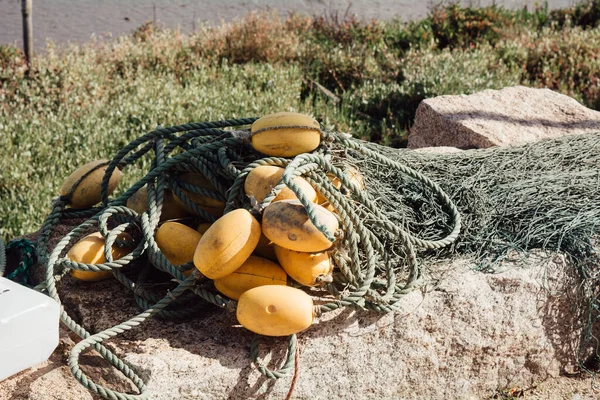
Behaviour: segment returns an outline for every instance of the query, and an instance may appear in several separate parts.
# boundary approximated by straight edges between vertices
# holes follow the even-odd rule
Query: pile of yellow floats
[[[207,196],[186,192],[189,198],[197,205],[218,218],[214,223],[201,222],[195,229],[183,223],[180,219],[190,215],[190,209],[170,191],[165,192],[160,224],[153,238],[166,259],[175,266],[192,262],[201,275],[212,280],[216,289],[223,295],[238,302],[236,314],[239,323],[251,331],[268,336],[283,336],[301,332],[313,323],[313,300],[306,292],[288,285],[288,278],[303,286],[315,286],[331,281],[333,266],[329,252],[333,243],[313,225],[304,207],[291,189],[285,187],[263,210],[239,208],[222,215],[225,206],[224,202]],[[321,137],[319,123],[311,117],[294,113],[276,113],[256,120],[251,128],[251,142],[255,150],[268,156],[292,158],[299,154],[313,151],[319,146]],[[81,167],[68,177],[61,189],[61,195],[68,197],[72,208],[88,208],[100,202],[100,184],[106,169],[107,160],[98,160]],[[247,175],[244,185],[245,194],[253,200],[253,204],[262,202],[282,180],[284,168],[264,165],[256,167]],[[90,264],[104,263],[104,237],[97,232],[80,239],[68,252],[67,257],[73,261]],[[339,228],[338,217],[325,198],[303,178],[297,177],[294,181],[305,196],[315,204],[318,220],[326,226],[329,232],[336,232]],[[133,251],[132,238],[124,232],[112,249],[112,255],[115,260]],[[144,187],[128,200],[127,206],[138,213],[146,212],[148,206],[147,191]],[[183,181],[209,190],[215,188],[201,173],[186,173],[177,177]],[[112,273],[74,270],[70,273],[76,278],[88,281],[104,279]],[[116,168],[109,181],[108,189],[111,193],[118,184],[121,172]],[[360,187],[364,186],[358,170],[346,170],[347,175]],[[340,182],[332,177],[332,183],[339,188]]]

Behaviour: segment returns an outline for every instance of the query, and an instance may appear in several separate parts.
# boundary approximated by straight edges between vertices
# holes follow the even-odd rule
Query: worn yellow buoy
[[[278,261],[275,253],[275,244],[267,238],[261,232],[261,236],[254,252],[254,254],[272,261]]]
[[[109,161],[104,159],[94,161],[90,162],[76,169],[64,182],[60,190],[60,195],[64,196],[68,194],[73,190],[68,204],[73,208],[78,209],[90,208],[101,201],[101,183]],[[109,196],[112,193],[118,184],[121,176],[121,171],[116,167],[109,180],[107,188]],[[81,182],[77,183],[84,175],[86,175]]]
[[[223,215],[225,204],[223,201],[207,196],[182,189],[182,190],[191,201],[208,212],[210,214],[218,218]],[[187,173],[179,176],[178,179],[183,182],[208,190],[217,191],[214,186],[205,176],[200,173]],[[179,203],[182,208],[193,214],[193,210],[184,203],[179,197],[175,196],[175,200]]]
[[[289,112],[281,112],[262,117],[254,122],[251,127],[252,139],[252,146],[259,152],[270,156],[281,157],[293,157],[299,154],[313,151],[320,145],[320,125],[316,120],[309,116],[297,113]]]
[[[159,248],[167,260],[173,265],[181,265],[192,261],[197,246],[202,236],[198,231],[178,222],[168,221],[161,225],[155,234],[155,240]]]
[[[199,223],[196,230],[200,233],[203,234],[209,229],[212,224],[211,222],[203,222]]]
[[[286,200],[273,203],[266,207],[263,213],[262,230],[265,236],[274,243],[287,249],[304,252],[318,252],[326,250],[332,246],[333,242],[329,241],[325,235],[319,231],[315,225],[311,222],[303,205],[297,200]],[[339,226],[338,221],[335,215],[321,206],[314,204],[316,215],[320,222],[326,226],[330,232],[335,233]]]
[[[66,257],[73,261],[88,264],[101,264],[106,262],[104,254],[105,240],[100,232],[95,232],[79,240],[67,253]],[[70,275],[80,280],[87,281],[99,281],[111,277],[112,271],[93,271],[71,270]],[[128,254],[133,251],[133,247],[121,247],[114,243],[110,251],[114,261]],[[118,235],[118,239],[133,243],[132,237],[126,233],[122,233]]]
[[[232,273],[221,278],[214,280],[214,284],[217,290],[231,299],[238,300],[241,295],[248,290],[258,286],[273,285],[287,285],[287,276],[284,270],[280,266],[273,262],[263,258],[255,256],[250,256],[239,268]]]
[[[255,198],[257,202],[261,203],[269,193],[281,180],[283,175],[284,169],[277,166],[270,166],[267,165],[254,168],[247,176],[244,185],[244,189],[247,196]],[[302,192],[309,200],[313,202],[317,200],[317,194],[315,190],[307,181],[300,177],[297,177],[292,181],[299,186]],[[284,187],[273,200],[273,202],[289,199],[297,199],[295,194],[289,187]]]
[[[245,262],[255,249],[260,238],[261,230],[259,222],[254,218],[250,212],[244,209],[236,209],[223,216],[213,223],[200,240],[194,254],[193,260],[196,267],[203,275],[211,279],[217,279],[225,276],[233,272]]]
[[[160,221],[164,221],[186,217],[190,215],[180,203],[176,201],[171,191],[167,189],[164,193],[163,198],[163,202],[161,210]],[[148,193],[147,186],[143,186],[127,200],[126,206],[140,214],[145,213],[148,209]]]
[[[287,286],[273,285],[255,287],[246,291],[240,296],[237,306],[236,315],[239,323],[252,332],[268,336],[285,336],[297,333],[306,329],[312,324],[314,315],[312,298],[302,290]]]
[[[335,175],[331,173],[327,173],[326,176],[336,189],[340,189],[342,184],[340,180]],[[327,200],[317,189],[317,203],[321,205],[327,202]]]
[[[357,168],[352,166],[348,166],[344,171],[344,173],[347,177],[350,182],[356,185],[359,190],[365,189],[364,178],[360,173]],[[336,212],[335,209],[323,195],[317,190],[317,203],[332,212]],[[339,190],[342,186],[341,180],[336,176],[328,172],[327,176],[335,188]]]
[[[344,171],[349,180],[357,186],[359,190],[363,190],[365,187],[364,178],[357,168],[356,168],[352,166],[348,166],[345,171]]]
[[[275,246],[275,252],[279,263],[288,275],[297,282],[306,286],[314,286],[319,284],[318,278],[330,281],[333,265],[327,252],[311,253],[302,252],[286,249],[280,246]]]

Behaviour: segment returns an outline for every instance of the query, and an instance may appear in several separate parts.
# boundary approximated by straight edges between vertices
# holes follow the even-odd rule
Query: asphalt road
[[[404,20],[417,19],[426,16],[434,2],[426,0],[243,0],[205,0],[201,1],[179,0],[33,0],[33,32],[35,49],[44,49],[47,38],[60,44],[71,41],[80,42],[89,40],[92,35],[101,38],[123,35],[130,32],[145,22],[154,20],[169,28],[179,28],[184,32],[189,32],[195,29],[201,24],[215,25],[238,18],[253,10],[273,9],[283,16],[292,11],[310,15],[343,15],[347,12],[355,14],[362,20],[400,18]],[[0,0],[0,44],[13,44],[22,47],[22,31],[21,0]],[[467,5],[484,6],[493,3],[509,8],[533,7],[544,1],[522,0],[473,0],[460,2]],[[577,2],[574,0],[548,0],[549,6],[553,8],[565,7]]]

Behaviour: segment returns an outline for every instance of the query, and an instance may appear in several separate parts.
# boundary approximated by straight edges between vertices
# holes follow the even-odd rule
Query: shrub
[[[399,57],[406,51],[412,48],[426,47],[431,46],[435,39],[430,18],[426,18],[418,21],[410,21],[406,23],[398,19],[394,19],[386,23],[386,28],[384,31],[384,40],[391,49],[395,49]]]
[[[533,33],[523,37],[521,44],[527,51],[527,57],[525,63],[525,80],[531,85],[541,87],[547,87],[578,99],[591,108],[600,109],[600,30],[584,30],[580,28],[573,29],[556,32],[548,30],[538,33]]]
[[[375,44],[382,41],[384,29],[382,24],[376,21],[372,21],[368,23],[364,23],[357,20],[356,16],[347,13],[341,17],[336,12],[335,14],[323,16],[317,16],[312,19],[309,34],[319,41],[331,42],[338,44],[347,45],[358,42],[370,45]]]
[[[236,23],[225,25],[215,30],[205,31],[207,35],[196,35],[192,48],[193,53],[200,57],[215,61],[219,63],[224,60],[235,64],[251,62],[261,62],[274,63],[295,60],[299,54],[299,38],[291,26],[281,21],[277,13],[251,13]]]
[[[552,10],[550,13],[550,19],[557,24],[561,28],[568,24],[570,24],[584,28],[594,28],[600,26],[600,0],[586,0],[588,1],[581,2],[569,8]]]
[[[521,80],[521,71],[520,66],[506,64],[493,47],[487,44],[483,44],[475,48],[467,49],[446,49],[438,52],[434,48],[409,51],[401,63],[401,79],[403,90],[409,92],[416,90],[425,98],[447,94],[468,94],[486,89],[498,89],[519,84]]]
[[[352,123],[352,132],[362,139],[380,143],[395,147],[405,147],[408,132],[418,105],[423,98],[422,93],[416,90],[406,91],[396,83],[384,84],[377,82],[366,82],[354,91],[343,97],[343,107],[348,111],[348,118]]]
[[[458,47],[463,47],[473,45],[476,43],[486,43],[495,44],[501,37],[502,31],[508,29],[513,24],[513,20],[508,17],[508,13],[500,7],[492,6],[481,8],[468,7],[464,8],[456,3],[445,7],[439,6],[434,7],[430,16],[431,24],[431,29],[440,49]]]
[[[306,75],[312,78],[328,89],[339,94],[351,89],[353,86],[360,85],[363,81],[376,80],[387,82],[394,79],[397,72],[397,59],[383,46],[379,48],[360,43],[355,43],[348,45],[341,45],[313,44],[300,62]]]
[[[9,45],[0,45],[0,73],[4,75],[10,70],[13,71],[20,68],[25,66],[25,60],[23,52],[21,50]]]

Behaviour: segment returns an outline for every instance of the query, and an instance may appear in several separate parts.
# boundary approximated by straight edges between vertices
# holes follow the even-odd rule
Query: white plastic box
[[[16,373],[47,360],[57,346],[59,338],[59,327],[60,309],[59,304],[48,296],[4,278],[0,276],[0,381]]]

